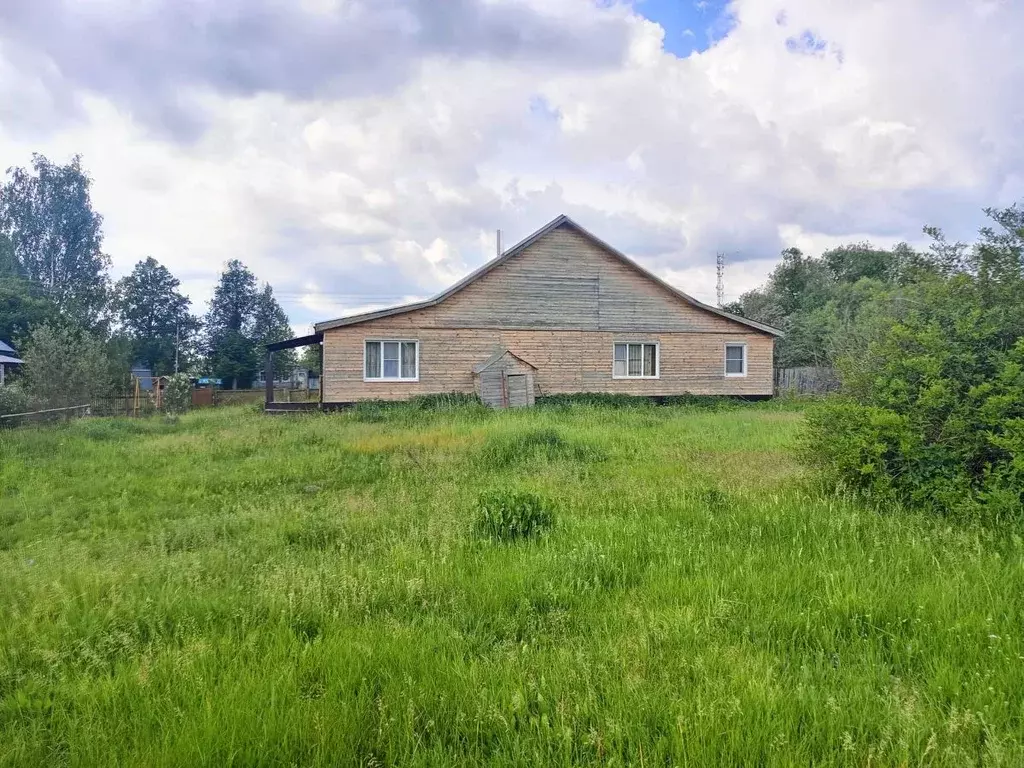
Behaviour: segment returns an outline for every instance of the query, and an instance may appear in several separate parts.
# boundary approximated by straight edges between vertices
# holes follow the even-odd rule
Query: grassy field
[[[810,490],[790,452],[801,418],[799,411],[759,406],[712,412],[675,408],[560,408],[496,414],[464,408],[453,413],[266,417],[248,408],[226,408],[167,421],[93,420],[0,433],[0,765],[628,765],[1024,765],[1024,550],[1017,534],[959,527],[908,513],[885,514]],[[489,489],[530,489],[551,500],[557,525],[539,541],[491,543],[472,532],[478,496]]]

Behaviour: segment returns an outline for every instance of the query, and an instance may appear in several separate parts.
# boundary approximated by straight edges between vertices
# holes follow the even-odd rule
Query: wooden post
[[[268,351],[266,355],[265,370],[265,406],[268,407],[274,403],[274,382],[273,359],[273,351]]]

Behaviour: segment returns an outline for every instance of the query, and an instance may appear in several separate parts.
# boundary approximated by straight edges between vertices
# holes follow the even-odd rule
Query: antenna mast
[[[718,307],[722,308],[724,304],[724,282],[725,260],[725,253],[720,251],[717,254],[717,299]]]

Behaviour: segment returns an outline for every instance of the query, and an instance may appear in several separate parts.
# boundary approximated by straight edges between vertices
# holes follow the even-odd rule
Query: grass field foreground
[[[904,513],[882,513],[810,490],[791,454],[801,413],[776,406],[752,406],[712,412],[681,408],[543,408],[499,414],[466,407],[449,412],[268,417],[247,408],[227,408],[165,420],[84,420],[65,426],[0,432],[0,765],[713,765],[1024,765],[1024,561],[1020,536]],[[492,488],[533,491],[552,501],[556,527],[536,542],[493,543],[472,534],[477,497]]]

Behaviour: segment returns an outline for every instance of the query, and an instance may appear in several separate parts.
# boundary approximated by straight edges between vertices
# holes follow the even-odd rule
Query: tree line
[[[906,505],[987,521],[1024,520],[1024,209],[1013,207],[986,209],[988,220],[973,243],[951,242],[938,227],[925,227],[931,245],[922,251],[903,244],[884,250],[863,242],[830,250],[815,258],[788,249],[764,286],[746,294],[729,309],[781,328],[786,334],[777,344],[778,362],[785,366],[820,364],[838,368],[843,394],[808,410],[803,455],[830,485],[848,492],[861,493],[885,506]]]
[[[0,339],[11,342],[27,360],[21,387],[6,388],[5,398],[33,399],[46,404],[126,389],[129,370],[135,363],[149,368],[156,376],[179,372],[221,379],[226,387],[249,387],[263,366],[263,345],[292,336],[289,321],[268,283],[262,283],[238,258],[227,261],[205,314],[196,313],[177,276],[150,255],[139,260],[130,273],[115,282],[110,277],[110,258],[103,250],[103,217],[94,209],[91,197],[92,181],[78,155],[62,166],[37,153],[28,168],[10,168],[0,191]],[[294,362],[288,355],[281,355],[281,370]]]

